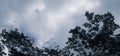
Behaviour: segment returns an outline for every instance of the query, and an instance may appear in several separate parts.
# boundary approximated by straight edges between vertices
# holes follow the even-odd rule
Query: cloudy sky
[[[39,47],[44,46],[49,46],[47,45],[54,46],[59,45],[63,46],[65,45],[64,43],[70,35],[68,32],[69,32],[69,30],[73,28],[77,25],[82,25],[85,21],[86,20],[84,15],[85,11],[95,12],[93,13],[98,14],[103,14],[109,11],[115,16],[115,22],[119,24],[120,20],[120,0],[0,0],[0,29],[4,29],[4,28],[8,30],[11,29],[18,28],[20,32],[24,32],[25,34],[30,36],[34,38],[35,40],[35,45]]]

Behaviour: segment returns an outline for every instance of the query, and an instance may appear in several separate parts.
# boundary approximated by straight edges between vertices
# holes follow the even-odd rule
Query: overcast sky
[[[18,28],[20,32],[23,32],[32,37],[36,40],[35,43],[35,45],[40,47],[43,46],[49,45],[52,46],[59,45],[63,46],[65,45],[64,43],[70,35],[68,32],[69,32],[69,30],[73,28],[77,25],[82,25],[85,21],[86,20],[84,15],[85,11],[95,12],[93,13],[98,14],[103,14],[109,11],[115,16],[115,22],[119,24],[120,20],[120,0],[0,0],[0,29],[4,29],[4,28],[9,30],[10,29]]]

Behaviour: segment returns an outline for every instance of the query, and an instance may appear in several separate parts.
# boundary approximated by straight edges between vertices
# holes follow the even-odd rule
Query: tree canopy
[[[24,33],[22,33],[18,32],[18,29],[12,30],[10,31],[2,30],[2,33],[0,35],[0,56],[6,55],[13,56],[120,56],[120,31],[119,33],[120,27],[114,21],[114,16],[109,12],[106,13],[102,15],[98,14],[94,15],[94,13],[91,13],[87,11],[85,14],[87,22],[86,22],[81,26],[77,26],[73,29],[70,30],[69,33],[72,34],[70,38],[69,36],[68,39],[64,48],[60,49],[58,47],[52,48],[47,47],[40,49],[38,47],[34,47],[32,41],[31,43],[31,39],[27,39],[30,37],[24,35]],[[5,51],[6,49],[7,51],[7,52]],[[85,28],[82,28],[83,27]]]
[[[92,13],[86,12],[85,15],[88,21],[89,22],[84,23],[83,26],[84,28],[85,26],[85,29],[81,29],[81,27],[79,26],[75,27],[75,28],[70,30],[70,33],[73,35],[69,38],[68,39],[67,45],[68,49],[72,49],[76,52],[78,52],[78,56],[119,56],[120,54],[120,33],[116,34],[118,35],[115,34],[118,29],[120,29],[119,25],[117,25],[114,21],[114,16],[109,12],[105,13],[107,14],[102,15],[96,14],[98,15],[94,15],[94,13]]]

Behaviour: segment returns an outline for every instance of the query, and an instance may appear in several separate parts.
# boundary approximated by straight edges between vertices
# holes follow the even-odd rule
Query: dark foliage
[[[94,15],[94,13],[89,13],[88,10],[85,14],[86,18],[87,18],[87,22],[83,24],[83,28],[79,26],[74,27],[76,28],[70,30],[70,31],[68,32],[72,34],[70,38],[69,36],[67,43],[66,41],[66,45],[63,49],[59,49],[59,47],[56,47],[52,49],[53,48],[47,48],[47,47],[40,49],[36,47],[34,47],[32,42],[31,41],[28,36],[26,36],[22,33],[18,32],[18,30],[17,29],[13,30],[12,30],[8,32],[5,30],[4,29],[0,35],[0,56],[6,55],[13,56],[120,56],[120,32],[116,34],[115,33],[117,32],[114,32],[120,29],[119,25],[117,25],[114,21],[114,16],[109,12],[105,13],[107,14],[102,15],[96,14],[98,15]],[[8,53],[4,52],[5,48],[9,49],[8,50]]]
[[[70,47],[67,49],[74,49],[75,52],[78,52],[78,55],[81,56],[120,56],[120,33],[119,33],[116,35],[114,34],[117,29],[120,29],[120,27],[116,24],[115,24],[114,20],[114,16],[109,12],[105,13],[107,14],[101,15],[94,15],[94,13],[92,13],[86,12],[85,15],[87,18],[88,22],[83,24],[83,26],[87,29],[81,29],[81,27],[78,27],[78,26],[73,29],[70,30],[70,32],[72,35],[69,39],[68,37],[67,47]]]
[[[3,45],[4,43],[3,49],[5,49],[5,45],[9,51],[9,56],[36,56],[38,53],[37,48],[33,47],[33,45],[30,41],[32,40],[28,39],[29,38],[22,33],[18,32],[18,30],[17,29],[13,30],[12,30],[9,32],[8,32],[4,29],[3,31],[2,29],[1,38],[3,38],[1,41]],[[2,54],[1,53],[1,55],[2,55]]]

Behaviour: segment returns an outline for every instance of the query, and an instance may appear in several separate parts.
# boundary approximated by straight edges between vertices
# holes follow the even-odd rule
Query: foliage
[[[94,13],[89,13],[88,10],[85,14],[87,21],[88,22],[84,23],[82,27],[78,26],[77,26],[73,29],[72,29],[68,32],[72,34],[70,38],[69,36],[67,43],[66,41],[66,46],[62,49],[61,49],[58,47],[52,48],[54,49],[47,47],[45,47],[40,49],[36,47],[34,47],[31,39],[29,39],[29,37],[24,35],[23,33],[18,32],[18,30],[17,29],[9,31],[9,32],[5,30],[2,30],[2,33],[0,35],[0,56],[6,55],[13,56],[120,56],[120,32],[116,32],[119,30],[120,30],[119,24],[118,26],[114,21],[114,16],[109,12],[105,13],[107,14],[101,15],[100,14],[94,15]],[[8,52],[7,54],[5,51],[4,51],[7,46]]]
[[[114,34],[117,29],[120,29],[120,27],[116,24],[115,24],[114,20],[114,16],[109,12],[105,13],[107,14],[102,15],[96,14],[98,15],[94,15],[94,13],[92,13],[86,12],[85,15],[87,18],[88,22],[83,24],[83,26],[87,29],[80,29],[82,28],[78,26],[73,29],[70,30],[70,32],[72,35],[69,39],[68,37],[67,47],[70,47],[67,49],[74,49],[74,51],[78,52],[78,55],[81,56],[119,56],[120,54],[120,33],[119,33],[116,35]]]

